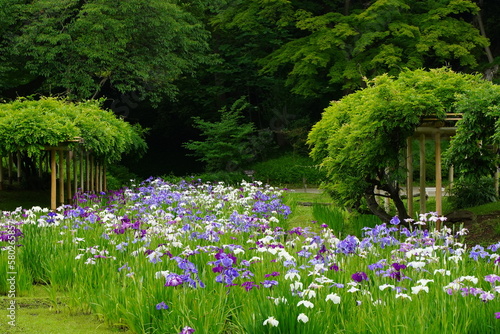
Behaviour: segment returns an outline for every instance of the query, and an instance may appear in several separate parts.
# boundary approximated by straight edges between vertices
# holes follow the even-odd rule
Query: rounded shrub
[[[494,179],[491,177],[483,177],[478,179],[472,178],[460,178],[455,181],[451,190],[451,195],[449,199],[452,207],[454,210],[466,208],[480,205],[496,201],[497,199],[494,183]]]

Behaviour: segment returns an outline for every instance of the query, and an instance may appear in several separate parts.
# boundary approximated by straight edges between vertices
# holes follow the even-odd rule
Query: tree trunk
[[[479,4],[480,10],[476,16],[476,20],[481,34],[483,37],[487,38],[481,14],[484,2],[483,0],[479,0]],[[498,63],[494,65],[487,68],[486,69],[484,73],[484,79],[488,81],[492,81],[494,77],[497,73],[499,69]],[[491,64],[494,62],[494,58],[490,48],[488,44],[485,48],[485,52],[489,63]]]
[[[378,184],[379,189],[386,191],[390,195],[388,195],[394,204],[396,208],[398,217],[400,218],[401,224],[407,226],[408,224],[403,220],[409,218],[405,205],[399,194],[399,187],[397,184],[393,185],[387,183],[382,186]],[[389,222],[393,217],[378,204],[375,198],[375,186],[371,187],[365,191],[365,199],[367,203],[369,210],[375,215],[385,222]]]
[[[398,213],[398,216],[401,220],[409,218],[406,208],[399,194],[400,189],[398,184],[394,184],[396,185],[388,185],[387,187],[390,197],[394,204]]]
[[[367,203],[369,209],[374,215],[378,217],[384,222],[389,222],[392,218],[377,202],[375,198],[375,195],[372,188],[372,190],[368,190],[365,192],[365,196],[364,196]]]

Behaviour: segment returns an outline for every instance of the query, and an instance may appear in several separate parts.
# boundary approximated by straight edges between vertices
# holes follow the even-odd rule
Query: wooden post
[[[407,157],[406,161],[407,165],[407,182],[406,187],[407,201],[407,205],[408,215],[413,218],[413,161],[412,142],[412,138],[410,137],[408,138],[407,139]]]
[[[384,208],[386,212],[390,212],[391,207],[390,206],[391,202],[390,204],[390,198],[388,197],[384,197]]]
[[[94,184],[95,178],[94,158],[92,154],[90,157],[90,191],[93,192],[95,191],[95,182]]]
[[[45,157],[44,161],[43,162],[45,169],[46,172],[47,170],[47,174],[51,169],[51,158],[50,151],[48,151],[48,153]]]
[[[67,203],[70,204],[72,203],[72,191],[71,182],[72,184],[71,175],[71,163],[73,152],[71,151],[67,151],[66,154],[66,193]]]
[[[82,149],[80,152],[80,187],[82,192],[85,191],[85,186],[84,169],[84,153]]]
[[[442,181],[441,158],[441,135],[439,129],[435,135],[435,163],[436,191],[435,197],[436,201],[436,211],[438,215],[442,215]],[[441,223],[438,219],[436,226],[437,230],[439,231],[441,227]]]
[[[494,174],[494,183],[496,196],[498,199],[499,195],[499,178],[500,174],[498,166]]]
[[[90,187],[90,160],[89,153],[87,150],[86,155],[86,183],[85,181],[86,187],[86,191],[90,191],[91,190]]]
[[[8,158],[8,172],[9,184],[12,185],[13,183],[12,173],[13,167],[12,169],[13,161],[12,153],[9,153]]]
[[[96,158],[94,168],[95,168],[94,179],[95,187],[95,191],[96,193],[99,192],[99,162]]]
[[[78,166],[77,155],[77,151],[73,151],[72,161],[73,169],[73,194],[76,194],[78,191]]]
[[[51,210],[55,210],[57,206],[56,201],[57,186],[56,165],[56,152],[53,148],[50,151],[50,156],[51,176]]]
[[[107,192],[107,176],[106,172],[107,172],[106,168],[106,164],[104,162],[103,167],[103,191]]]
[[[103,190],[103,166],[100,162],[99,167],[99,192],[102,192]]]
[[[43,172],[43,162],[44,164],[43,157],[43,152],[40,152],[40,156],[38,158],[38,174],[39,178],[42,178]]]
[[[20,152],[18,152],[16,153],[17,167],[17,178],[18,184],[21,180],[21,157]]]
[[[60,205],[64,204],[65,200],[64,177],[64,152],[63,150],[59,150],[59,199]]]
[[[420,213],[425,213],[426,211],[426,189],[425,191],[426,183],[426,172],[425,149],[425,134],[421,134],[419,142],[420,146],[420,181]]]
[[[454,166],[452,166],[454,165],[450,166],[449,171],[449,186],[448,188],[450,193],[453,187],[454,177]]]
[[[3,158],[4,157],[0,156],[0,190],[3,190]]]
[[[499,177],[500,175],[499,170],[499,166],[497,166],[494,173],[494,183],[495,193],[498,200],[499,194]],[[494,145],[494,150],[498,155],[499,150],[498,149],[498,145]]]

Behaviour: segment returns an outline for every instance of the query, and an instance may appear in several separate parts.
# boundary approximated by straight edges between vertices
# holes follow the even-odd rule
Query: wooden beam
[[[418,136],[422,134],[428,135],[430,137],[434,136],[438,132],[440,133],[442,138],[445,137],[450,137],[456,134],[456,127],[427,127],[423,126],[421,127],[417,127],[415,131],[415,135]]]

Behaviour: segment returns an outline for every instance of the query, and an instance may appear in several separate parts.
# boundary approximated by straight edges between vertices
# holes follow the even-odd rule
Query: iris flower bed
[[[37,207],[3,213],[0,222],[2,253],[0,264],[1,278],[11,271],[8,254],[15,252],[16,294],[28,294],[33,284],[45,284],[51,292],[68,296],[66,303],[71,310],[96,314],[111,325],[126,328],[138,333],[464,333],[500,333],[500,307],[499,244],[484,247],[462,244],[465,230],[444,228],[437,232],[432,226],[439,217],[431,213],[420,215],[420,220],[409,222],[410,228],[402,226],[396,216],[390,223],[364,229],[362,238],[338,235],[325,224],[304,222],[305,226],[289,228],[286,220],[291,211],[282,201],[283,191],[257,183],[243,183],[238,187],[194,182],[168,183],[160,179],[149,179],[136,187],[105,195],[79,194],[77,206],[64,206],[53,212]],[[0,284],[0,292],[5,295],[10,289],[4,279]]]

